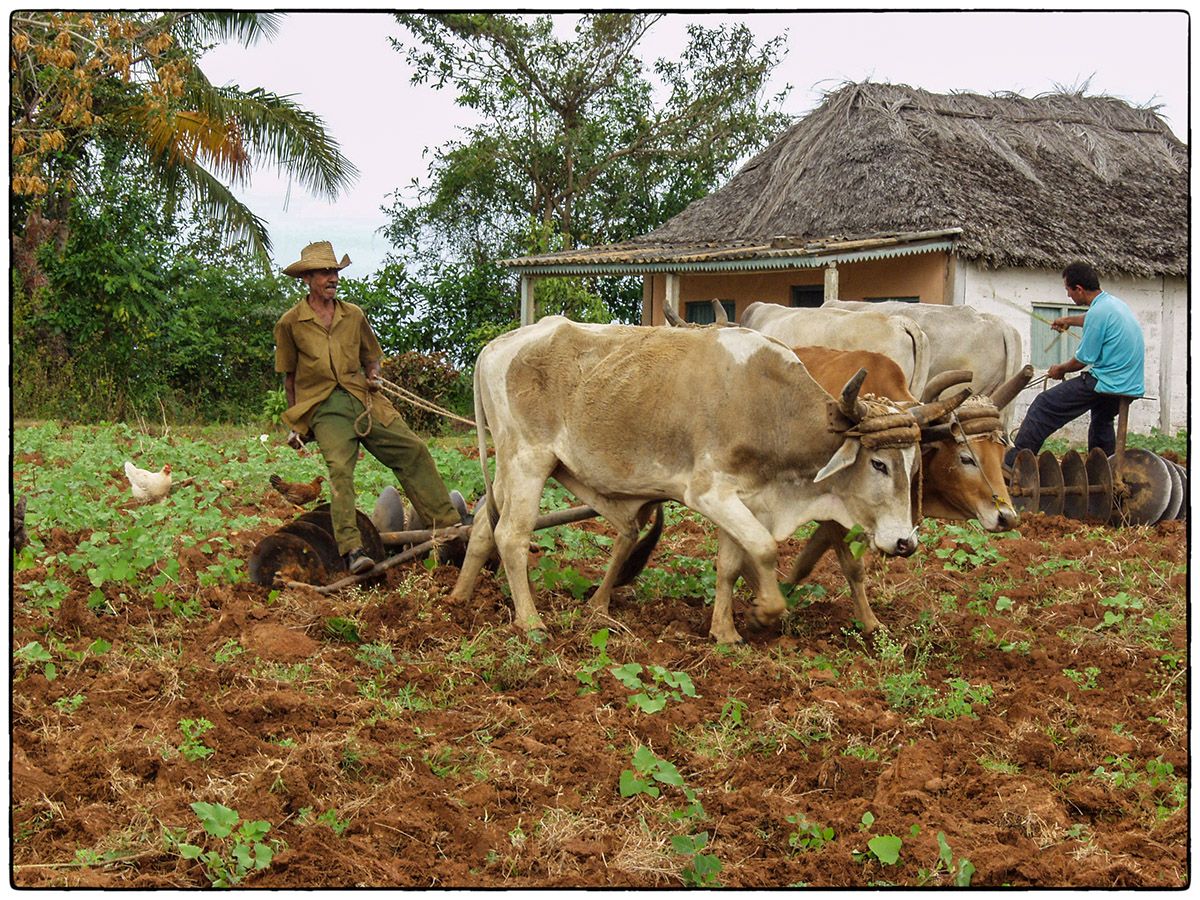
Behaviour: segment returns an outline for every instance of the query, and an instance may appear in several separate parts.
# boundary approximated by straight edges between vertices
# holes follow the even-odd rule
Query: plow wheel
[[[1110,522],[1114,524],[1140,525],[1153,524],[1162,517],[1171,499],[1172,483],[1166,462],[1154,453],[1142,449],[1135,448],[1124,451],[1123,470],[1119,474],[1125,490],[1120,491],[1120,485],[1115,485],[1114,500]],[[1115,464],[1116,455],[1109,459],[1110,464]]]
[[[1085,464],[1086,474],[1089,488],[1088,495],[1086,519],[1093,522],[1107,523],[1112,515],[1114,509],[1112,475],[1107,455],[1098,448],[1093,448],[1087,456]]]
[[[1037,470],[1040,486],[1040,494],[1038,506],[1038,511],[1044,514],[1053,515],[1062,515],[1064,503],[1063,483],[1063,474],[1057,458],[1049,451],[1044,451],[1037,457]]]
[[[1021,513],[1037,512],[1040,496],[1040,484],[1037,459],[1030,449],[1021,449],[1014,459],[1010,480],[1010,495],[1015,509]]]
[[[1083,457],[1076,450],[1066,452],[1061,461],[1061,473],[1063,484],[1063,515],[1076,520],[1084,520],[1087,516],[1089,493],[1087,472]]]

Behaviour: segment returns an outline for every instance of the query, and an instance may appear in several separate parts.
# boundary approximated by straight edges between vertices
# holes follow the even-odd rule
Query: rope
[[[355,434],[360,439],[368,436],[372,430],[373,422],[371,412],[372,402],[370,392],[368,391],[367,398],[367,402],[364,407],[364,411],[355,420],[353,424]],[[360,424],[365,416],[366,420],[366,430],[360,430]]]
[[[473,427],[477,427],[475,422],[447,410],[379,376],[376,380],[379,384],[380,390],[417,408]]]

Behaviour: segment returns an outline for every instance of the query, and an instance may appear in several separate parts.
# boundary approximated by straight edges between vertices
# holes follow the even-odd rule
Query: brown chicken
[[[278,475],[272,474],[269,479],[271,484],[282,496],[295,505],[301,507],[318,499],[321,495],[322,490],[321,486],[324,480],[324,476],[317,476],[311,483],[295,483],[283,481]]]

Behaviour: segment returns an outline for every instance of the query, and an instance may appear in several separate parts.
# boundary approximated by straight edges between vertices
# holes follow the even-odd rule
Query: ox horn
[[[853,422],[857,422],[861,420],[864,414],[858,402],[858,394],[867,375],[867,370],[861,367],[856,374],[848,381],[842,390],[838,406],[839,410],[845,417]]]
[[[677,327],[683,327],[687,323],[679,316],[678,312],[669,306],[664,305],[664,316],[668,324]]]
[[[712,299],[711,302],[714,313],[714,321],[718,324],[729,324],[729,320],[722,302],[718,299]]]
[[[1026,364],[1014,377],[989,393],[991,400],[997,409],[1002,409],[1016,397],[1025,387],[1032,378],[1034,369],[1032,365]]]
[[[924,426],[936,420],[944,417],[963,403],[971,394],[970,388],[965,388],[947,398],[922,404],[911,408],[907,410],[919,426]]]
[[[921,402],[925,403],[934,401],[945,389],[959,384],[968,383],[973,379],[973,373],[969,370],[948,370],[931,377],[927,382],[921,396]]]

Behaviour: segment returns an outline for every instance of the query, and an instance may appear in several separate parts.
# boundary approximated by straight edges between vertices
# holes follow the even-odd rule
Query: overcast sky
[[[647,63],[658,57],[675,58],[686,42],[685,24],[742,21],[763,41],[786,31],[788,52],[774,74],[773,91],[792,85],[784,111],[799,117],[819,104],[822,92],[849,80],[903,83],[932,91],[1017,92],[1027,96],[1087,84],[1087,93],[1112,95],[1136,105],[1155,104],[1177,136],[1187,141],[1189,125],[1188,45],[1190,21],[1185,13],[1151,10],[1138,12],[899,12],[669,14],[642,42]],[[265,170],[239,196],[270,225],[275,261],[281,267],[298,258],[301,247],[312,240],[331,240],[338,255],[348,253],[354,263],[345,273],[359,278],[377,269],[390,248],[378,230],[388,219],[380,209],[394,190],[411,199],[413,179],[425,181],[428,162],[425,151],[456,137],[468,114],[454,105],[453,91],[411,86],[409,68],[387,39],[408,37],[388,12],[306,12],[286,14],[278,38],[249,48],[220,46],[203,57],[202,67],[213,83],[262,88],[289,96],[319,116],[361,174],[355,186],[336,202],[321,201]]]

